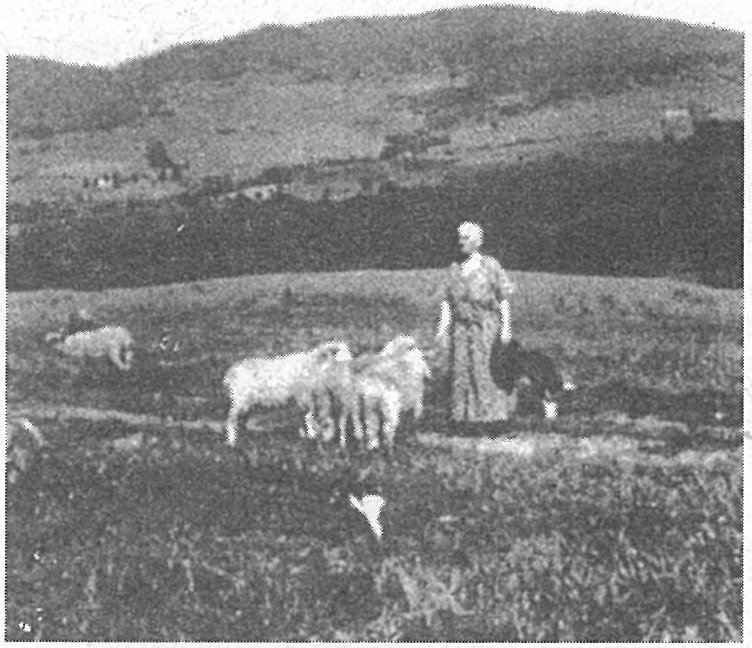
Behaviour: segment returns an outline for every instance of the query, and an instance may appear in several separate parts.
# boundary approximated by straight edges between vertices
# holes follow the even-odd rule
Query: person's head
[[[474,223],[465,221],[457,229],[459,246],[461,251],[464,255],[469,256],[478,250],[482,244],[483,240],[483,231],[481,227]]]

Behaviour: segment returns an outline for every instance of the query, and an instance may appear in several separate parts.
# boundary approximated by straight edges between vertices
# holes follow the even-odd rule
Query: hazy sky
[[[433,9],[493,3],[474,0],[296,0],[177,0],[1,0],[0,5],[0,47],[8,53],[44,56],[68,62],[110,64],[193,40],[215,40],[251,29],[263,23],[299,24],[337,16],[359,16],[413,14]],[[652,0],[514,0],[505,4],[529,5],[559,10],[578,10],[603,9],[622,13],[673,18],[691,22],[743,30],[750,26],[750,0],[675,0],[671,2]]]

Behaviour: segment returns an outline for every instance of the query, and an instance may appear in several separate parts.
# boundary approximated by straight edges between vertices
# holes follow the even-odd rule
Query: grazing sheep
[[[425,392],[425,379],[431,377],[431,372],[424,355],[411,336],[400,336],[386,344],[380,355],[382,359],[381,366],[393,376],[400,394],[404,411],[412,411],[416,420],[422,416]]]
[[[244,415],[255,405],[270,406],[280,406],[293,399],[310,413],[315,409],[316,390],[320,388],[326,369],[335,363],[347,360],[352,357],[346,344],[341,342],[327,342],[311,350],[269,358],[253,358],[247,359],[231,367],[222,381],[232,402],[225,425],[228,445],[234,446],[237,439],[237,428],[240,417]]]
[[[351,361],[342,363],[337,367],[335,373],[329,373],[321,384],[325,395],[323,405],[317,410],[312,409],[306,420],[306,432],[311,439],[321,435],[325,441],[333,437],[332,408],[338,408],[339,419],[340,445],[345,446],[348,419],[352,421],[356,439],[362,439],[364,427],[369,450],[378,447],[380,431],[391,451],[402,411],[412,411],[415,419],[422,415],[425,386],[423,380],[431,374],[421,351],[415,345],[415,340],[408,336],[401,336],[387,344],[379,355],[364,354]],[[322,421],[317,428],[316,420]]]
[[[67,356],[78,358],[94,358],[107,357],[120,371],[129,371],[132,365],[134,341],[129,331],[123,327],[115,326],[106,326],[95,330],[78,332],[68,336],[64,336],[57,332],[48,334],[44,340],[48,343],[52,343],[57,350]]]
[[[372,450],[379,446],[379,433],[382,434],[389,452],[393,449],[395,435],[399,422],[402,403],[399,389],[392,381],[365,371],[359,377],[357,381],[358,389],[363,401],[363,418],[365,426],[368,450]]]
[[[321,438],[326,443],[334,437],[335,428],[339,429],[339,442],[341,447],[345,447],[348,423],[352,422],[353,434],[357,440],[363,440],[365,432],[369,450],[379,446],[379,432],[383,422],[384,437],[391,443],[394,437],[394,432],[399,422],[400,398],[399,392],[392,382],[379,375],[372,375],[359,357],[355,362],[362,365],[354,372],[350,362],[341,363],[339,370],[341,375],[333,382],[331,374],[325,377],[316,394],[314,406],[305,416],[305,434],[310,438]]]
[[[327,364],[318,376],[306,404],[308,411],[304,418],[305,429],[302,435],[312,439],[321,439],[326,442],[331,441],[338,427],[340,434],[340,445],[344,447],[346,443],[347,423],[352,421],[356,438],[362,439],[363,431],[360,419],[356,414],[360,406],[360,400],[353,374],[353,365],[361,363],[361,357],[354,361],[351,354],[349,358],[343,358],[341,362]]]

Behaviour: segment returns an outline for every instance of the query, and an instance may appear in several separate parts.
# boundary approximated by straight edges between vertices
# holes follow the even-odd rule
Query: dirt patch
[[[742,441],[740,431],[725,427],[708,426],[692,431],[683,422],[662,420],[649,416],[634,419],[623,413],[611,411],[597,417],[585,426],[571,415],[541,424],[538,420],[520,418],[510,423],[503,438],[490,438],[483,436],[464,438],[425,428],[412,434],[407,429],[403,431],[403,439],[413,439],[425,447],[487,455],[501,454],[523,458],[550,452],[574,453],[578,458],[588,459],[596,455],[630,461],[672,457],[681,460],[709,460],[710,455],[737,447]],[[37,404],[26,404],[22,406],[9,406],[8,420],[28,419],[33,422],[84,420],[90,422],[117,421],[136,428],[147,427],[164,430],[207,431],[223,436],[223,421],[202,418],[187,420],[117,410]],[[248,418],[245,428],[256,432],[270,429],[270,419],[267,415]],[[127,447],[135,435],[131,433],[114,442]]]
[[[203,419],[193,420],[176,420],[169,416],[163,417],[145,414],[139,414],[117,410],[107,409],[99,409],[84,407],[54,406],[40,405],[27,405],[23,407],[9,407],[9,418],[28,418],[33,421],[46,420],[66,421],[80,419],[91,421],[101,421],[116,420],[134,426],[149,426],[167,428],[179,428],[189,430],[200,430],[209,429],[217,433],[222,433],[222,422]]]

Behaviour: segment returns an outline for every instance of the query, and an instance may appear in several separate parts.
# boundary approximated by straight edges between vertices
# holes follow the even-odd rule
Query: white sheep
[[[269,358],[250,358],[232,366],[224,376],[223,383],[232,402],[225,425],[228,445],[234,446],[237,439],[237,428],[240,417],[246,414],[253,406],[280,406],[292,400],[311,413],[316,405],[316,393],[323,381],[323,375],[328,367],[337,362],[345,361],[353,357],[344,342],[326,342],[311,350]]]
[[[425,389],[424,379],[430,375],[430,370],[421,351],[417,347],[414,339],[408,336],[400,336],[386,345],[379,355],[365,354],[351,361],[341,363],[331,372],[325,376],[322,388],[326,395],[321,406],[306,417],[306,432],[309,438],[321,437],[326,441],[333,436],[332,408],[337,408],[339,416],[340,446],[346,445],[347,420],[352,421],[356,439],[362,439],[364,427],[369,450],[378,447],[380,431],[391,451],[402,411],[412,411],[416,419],[422,415]]]
[[[371,359],[355,376],[359,391],[363,398],[363,410],[369,450],[379,446],[378,435],[380,431],[386,443],[389,451],[393,448],[395,435],[402,413],[412,411],[415,419],[422,415],[425,390],[424,380],[431,375],[430,370],[421,351],[417,347],[414,339],[409,336],[401,336],[388,343],[377,357]],[[381,429],[378,424],[379,419],[383,422]]]
[[[306,417],[306,430],[309,437],[321,436],[324,441],[329,441],[334,435],[335,427],[339,432],[339,444],[345,448],[348,422],[352,422],[354,437],[359,440],[363,438],[363,424],[358,413],[360,408],[360,394],[353,370],[353,364],[358,363],[351,357],[341,358],[339,362],[328,364],[322,373],[313,393],[313,401]]]
[[[123,327],[117,326],[106,326],[94,330],[77,332],[64,337],[61,333],[55,332],[49,333],[45,338],[46,343],[52,343],[57,350],[67,356],[78,358],[94,358],[107,357],[120,371],[128,371],[132,368],[134,340],[129,331]]]
[[[400,393],[403,411],[412,411],[415,419],[420,418],[423,412],[425,392],[425,379],[431,377],[431,372],[424,355],[411,336],[400,336],[388,343],[380,353],[382,370],[389,373],[393,378]]]
[[[394,438],[399,422],[402,405],[400,392],[394,382],[376,374],[372,374],[367,370],[360,374],[357,380],[358,387],[363,403],[363,418],[365,426],[368,450],[374,449],[379,446],[379,433],[381,433],[387,445],[387,449],[391,452],[394,445]]]
[[[364,367],[355,373],[347,362],[340,368],[349,374],[346,379],[341,379],[334,383],[329,382],[322,385],[322,393],[317,396],[315,408],[306,414],[304,435],[312,439],[320,438],[325,442],[330,441],[338,428],[340,446],[345,448],[348,423],[352,423],[353,432],[356,440],[363,440],[365,431],[368,448],[373,449],[379,446],[379,432],[383,431],[384,436],[391,445],[399,421],[400,407],[400,393],[392,382],[378,375],[372,375]]]

